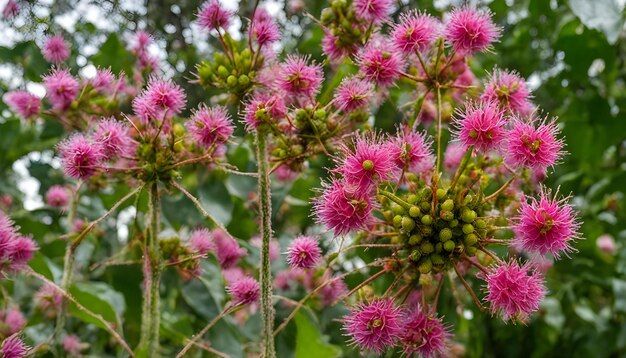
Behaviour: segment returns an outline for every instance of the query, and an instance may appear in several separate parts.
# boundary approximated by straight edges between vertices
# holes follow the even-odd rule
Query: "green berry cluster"
[[[229,50],[225,53],[215,52],[212,61],[203,61],[197,65],[197,75],[200,84],[206,87],[215,87],[220,89],[224,89],[240,98],[252,88],[257,69],[261,67],[264,59],[260,53],[255,54],[247,47],[240,48],[239,44],[227,35],[224,38]]]
[[[356,47],[366,41],[368,24],[364,24],[363,21],[357,18],[351,0],[332,0],[329,7],[324,9],[321,14],[321,22],[330,32],[335,39],[334,45],[337,49],[345,51],[349,53],[353,52]]]
[[[437,189],[435,193],[430,187],[423,187],[420,191],[390,200],[386,197],[381,200],[385,209],[384,214],[385,218],[392,223],[399,235],[393,237],[393,242],[403,245],[402,253],[407,256],[410,262],[423,274],[447,271],[457,262],[462,255],[472,256],[476,255],[478,242],[484,239],[487,232],[487,222],[481,217],[484,210],[484,201],[480,195],[463,192],[459,193],[442,188]]]
[[[175,123],[172,128],[166,141],[145,141],[138,146],[136,154],[139,159],[141,170],[139,177],[143,182],[149,182],[159,180],[164,182],[168,182],[180,176],[179,172],[172,165],[178,161],[181,153],[186,150],[183,139],[186,134],[184,126],[179,123]]]

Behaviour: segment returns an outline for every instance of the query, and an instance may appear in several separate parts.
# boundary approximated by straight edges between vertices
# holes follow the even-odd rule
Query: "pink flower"
[[[366,107],[374,93],[374,85],[369,81],[352,76],[345,78],[337,88],[335,94],[334,103],[337,108],[347,113],[359,109]]]
[[[66,110],[78,94],[79,88],[79,82],[66,70],[55,69],[48,75],[43,77],[43,84],[47,91],[47,95],[55,110]]]
[[[495,41],[500,37],[500,29],[492,22],[490,13],[485,11],[479,11],[468,6],[459,8],[453,10],[449,21],[446,25],[445,32],[445,37],[448,42],[451,43],[455,51],[463,54],[470,55],[485,50]]]
[[[507,134],[505,129],[506,121],[503,110],[494,102],[487,102],[471,103],[466,104],[465,112],[457,112],[458,118],[455,119],[456,131],[455,135],[466,151],[472,144],[477,151],[485,152],[492,150],[499,149]]]
[[[93,135],[93,138],[96,143],[99,143],[102,149],[103,159],[107,160],[119,155],[128,154],[130,147],[131,149],[132,140],[130,136],[128,126],[112,117],[108,118],[104,118],[99,122]]]
[[[57,36],[48,37],[45,42],[42,49],[42,53],[44,58],[49,62],[59,64],[66,60],[70,55],[70,50],[68,45],[64,40],[62,36],[56,35]]]
[[[564,144],[562,140],[557,138],[560,132],[554,119],[547,123],[545,119],[532,123],[528,123],[520,119],[516,119],[513,124],[513,128],[508,132],[507,136],[508,140],[506,144],[507,148],[506,157],[507,162],[514,166],[526,166],[531,168],[544,170],[554,165],[563,155],[562,151]]]
[[[34,299],[36,306],[40,308],[44,311],[56,312],[60,309],[63,301],[63,297],[56,287],[46,283],[39,289],[35,295]]]
[[[26,321],[22,313],[19,309],[9,308],[4,314],[4,320],[3,318],[4,323],[8,328],[8,334],[5,335],[10,335],[18,332],[22,330],[26,325]]]
[[[343,279],[337,277],[333,277],[331,282],[322,288],[320,294],[321,301],[323,305],[328,306],[332,305],[340,298],[348,292],[348,288]],[[330,275],[324,275],[322,280],[331,279]]]
[[[298,177],[300,173],[299,172],[294,170],[287,165],[283,164],[282,163],[274,172],[277,180],[281,182],[291,182],[298,178]]]
[[[0,349],[3,358],[21,358],[26,357],[30,349],[20,338],[17,333],[10,336],[4,340]]]
[[[397,49],[406,54],[412,54],[418,51],[423,52],[429,49],[440,34],[440,22],[432,16],[425,14],[421,14],[415,10],[401,15],[399,24],[394,24],[391,36],[391,41]]]
[[[567,203],[567,197],[559,200],[550,197],[550,191],[543,189],[538,199],[526,196],[526,200],[522,200],[513,229],[515,233],[514,245],[530,252],[535,252],[543,255],[549,252],[557,259],[561,252],[569,252],[574,251],[570,243],[574,240],[581,238],[578,232],[580,225],[574,210],[571,205]]]
[[[446,346],[446,341],[449,336],[447,328],[440,319],[430,315],[418,305],[405,320],[402,326],[403,331],[400,340],[400,344],[403,348],[403,350],[407,357],[417,354],[421,357],[429,358],[432,357],[446,356],[447,349]]]
[[[356,62],[366,79],[376,83],[382,87],[389,87],[400,77],[405,65],[404,59],[395,48],[390,41],[381,37],[376,37],[369,41],[367,45],[360,51],[356,58]]]
[[[485,85],[485,89],[481,99],[485,101],[498,101],[503,107],[507,108],[512,112],[523,115],[527,115],[532,112],[533,106],[529,99],[531,97],[530,92],[526,85],[524,79],[514,72],[500,70],[496,69],[491,76],[490,81]]]
[[[23,119],[27,119],[40,113],[41,107],[41,99],[38,97],[26,91],[12,91],[6,93],[3,97],[4,102],[7,104],[12,111],[20,115]]]
[[[147,124],[152,120],[157,118],[158,112],[156,108],[152,104],[150,99],[145,92],[143,92],[135,97],[132,102],[132,107],[133,111],[142,123]]]
[[[130,45],[130,50],[137,54],[147,51],[147,47],[153,43],[152,36],[146,32],[142,30],[138,30],[134,35],[131,46]]]
[[[343,235],[353,230],[365,228],[371,222],[372,218],[371,214],[373,207],[372,201],[367,192],[348,185],[344,181],[334,180],[330,183],[322,183],[325,189],[321,196],[314,200],[314,211],[318,222],[323,224],[329,229],[334,231],[335,236]]]
[[[260,292],[260,287],[258,282],[253,278],[248,276],[240,279],[228,287],[228,292],[232,295],[233,305],[244,305],[254,303],[259,300]]]
[[[283,96],[279,94],[270,94],[258,92],[257,91],[245,105],[244,114],[244,122],[249,131],[257,128],[263,122],[272,120],[272,121],[276,122],[280,119],[284,118],[287,112],[287,108],[285,104]]]
[[[600,236],[596,239],[596,244],[599,250],[605,253],[610,255],[614,255],[615,254],[617,250],[617,246],[615,241],[613,237],[609,234],[604,234]]]
[[[342,174],[346,183],[350,185],[355,186],[357,190],[367,191],[378,182],[388,180],[396,169],[393,156],[388,153],[388,148],[372,135],[371,138],[357,137],[354,143],[354,150],[344,147],[345,156],[340,163],[336,171]]]
[[[90,82],[94,88],[96,90],[102,93],[108,93],[112,92],[114,87],[115,77],[109,68],[105,69],[99,69],[96,71],[96,75]]]
[[[9,0],[3,9],[2,14],[3,17],[8,20],[13,18],[19,14],[20,7],[16,0]]]
[[[293,241],[288,250],[287,255],[287,261],[290,266],[297,268],[312,268],[318,263],[321,258],[321,250],[318,244],[318,240],[312,237],[306,236],[299,236]]]
[[[82,349],[82,345],[79,338],[75,335],[68,335],[63,338],[63,343],[62,341],[63,348],[66,353],[71,356],[79,356]]]
[[[227,285],[230,285],[243,278],[246,276],[245,273],[242,268],[235,266],[234,267],[230,267],[225,269],[222,269],[222,273],[224,280]]]
[[[254,40],[261,46],[273,43],[281,39],[281,35],[280,30],[275,20],[265,9],[257,8],[254,18],[249,29],[250,37]]]
[[[212,239],[211,240],[211,235],[208,229],[203,228],[201,229],[197,229],[191,232],[191,235],[189,241],[192,250],[199,254],[205,255],[212,251],[216,251],[216,246]]]
[[[161,80],[153,78],[149,80],[147,89],[146,89],[145,94],[148,100],[149,104],[159,108],[166,109],[174,114],[178,114],[184,109],[186,101],[186,97],[184,92],[181,87],[168,80]]]
[[[52,185],[48,190],[46,194],[46,201],[48,205],[53,207],[60,208],[65,208],[69,204],[70,194],[69,190],[65,187],[61,185]]]
[[[490,303],[492,314],[500,313],[504,320],[516,319],[525,321],[531,313],[539,309],[539,304],[545,295],[546,291],[543,278],[539,273],[527,265],[520,266],[520,264],[512,260],[497,267],[491,267],[485,278],[487,285],[486,289],[487,291],[486,301]]]
[[[13,241],[10,256],[10,262],[9,269],[12,271],[20,271],[26,268],[28,262],[32,259],[34,254],[38,248],[36,244],[30,237],[18,235]]]
[[[380,299],[369,304],[361,303],[351,313],[345,317],[343,329],[346,331],[346,335],[351,337],[351,343],[366,351],[372,351],[379,355],[391,347],[396,345],[403,332],[401,325],[402,312],[394,306],[393,300],[389,299]]]
[[[213,239],[215,243],[216,247],[216,253],[219,261],[222,268],[228,268],[234,266],[240,258],[246,254],[246,250],[240,247],[236,240],[229,236],[221,230],[217,229],[212,231]]]
[[[432,150],[431,152],[432,140],[424,133],[414,132],[407,128],[400,130],[396,136],[386,145],[388,155],[392,158],[396,167],[402,170],[408,170],[420,173],[426,171],[431,168],[434,161]]]
[[[322,40],[322,51],[328,58],[331,62],[336,63],[342,62],[344,58],[355,52],[356,46],[349,44],[343,44],[337,37],[326,31]]]
[[[465,154],[466,150],[463,145],[458,142],[449,142],[446,148],[444,155],[444,165],[447,170],[451,172],[455,172],[459,166]]]
[[[13,242],[17,236],[16,230],[10,218],[1,211],[0,212],[0,263],[1,263],[9,259],[12,252]],[[1,265],[0,269],[2,269]]]
[[[393,0],[354,0],[353,4],[355,8],[357,17],[364,20],[369,21],[375,24],[379,24],[388,18],[391,8],[393,4]]]
[[[227,29],[231,21],[232,13],[222,7],[218,0],[208,0],[203,3],[197,14],[198,20],[199,25],[204,28],[208,30],[216,30],[220,28]]]
[[[58,144],[58,151],[61,157],[62,166],[66,175],[76,179],[85,179],[90,177],[95,174],[103,157],[103,153],[102,146],[91,141],[81,134],[74,134],[69,138]]]
[[[226,108],[222,106],[211,107],[201,106],[185,124],[193,140],[203,147],[208,148],[215,144],[220,144],[224,143],[232,136],[234,129],[234,125],[230,116]]]
[[[289,94],[296,97],[301,96],[311,99],[319,92],[324,77],[321,65],[314,64],[308,66],[309,56],[288,55],[285,61],[281,66],[277,82],[278,86],[284,91]]]

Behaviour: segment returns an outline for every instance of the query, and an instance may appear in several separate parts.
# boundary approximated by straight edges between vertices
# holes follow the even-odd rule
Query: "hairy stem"
[[[221,313],[212,320],[199,332],[190,339],[183,348],[176,356],[176,358],[184,357],[184,356],[196,343],[200,339],[208,332],[210,328],[216,324],[219,320],[226,316],[241,306],[239,305],[235,305],[233,306],[229,306],[224,309]]]
[[[263,322],[262,335],[264,342],[263,356],[266,358],[271,358],[275,357],[275,353],[273,333],[274,321],[274,310],[272,300],[272,285],[270,255],[270,242],[272,233],[271,222],[271,197],[268,166],[266,142],[266,132],[259,130],[256,136],[256,144],[258,168],[258,189],[260,200],[262,244],[261,263],[260,277],[261,281],[261,306]]]
[[[138,355],[148,357],[159,357],[159,352],[160,302],[160,294],[159,290],[160,286],[161,271],[160,252],[158,241],[158,235],[160,227],[160,201],[158,189],[158,183],[155,182],[151,184],[149,195],[149,210],[150,224],[144,247],[144,294],[140,343],[138,351]]]

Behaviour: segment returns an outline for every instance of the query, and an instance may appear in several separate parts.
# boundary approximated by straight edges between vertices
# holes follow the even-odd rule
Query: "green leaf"
[[[314,323],[309,315],[302,310],[300,310],[296,315],[294,319],[297,327],[296,347],[295,358],[325,358],[340,357],[341,351],[338,347],[325,342],[322,338],[319,329]]]
[[[198,199],[206,210],[220,223],[226,226],[231,221],[234,204],[228,190],[223,181],[219,180],[214,177],[210,177],[207,181],[198,186]]]
[[[624,18],[622,14],[623,6],[619,5],[617,0],[569,0],[570,6],[573,12],[587,28],[599,30],[604,33],[609,43],[615,44],[623,28],[624,22]]]
[[[113,73],[117,73],[124,71],[128,76],[132,76],[132,71],[134,60],[134,56],[129,52],[116,34],[112,33],[108,37],[106,41],[101,46],[99,52],[92,56],[91,59],[94,65],[104,68],[110,67]]]
[[[123,296],[108,285],[108,284],[101,282],[81,282],[73,285],[68,292],[82,305],[94,313],[99,314],[106,321],[116,324],[120,324],[120,319],[125,309],[125,302]],[[69,306],[71,314],[86,322],[94,324],[99,327],[105,328],[101,322],[82,311],[72,302]]]

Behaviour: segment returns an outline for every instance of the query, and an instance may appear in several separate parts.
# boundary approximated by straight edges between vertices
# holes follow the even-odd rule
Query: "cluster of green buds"
[[[165,140],[150,140],[142,141],[137,148],[136,155],[138,159],[138,165],[141,169],[138,177],[144,182],[149,182],[157,180],[168,182],[181,176],[176,167],[176,163],[180,162],[181,157],[185,149],[183,139],[186,133],[183,125],[176,123],[169,134],[165,136]]]
[[[397,196],[385,191],[379,191],[379,200],[383,207],[383,213],[386,220],[392,224],[397,235],[392,238],[392,243],[402,245],[399,255],[404,255],[413,267],[417,268],[421,274],[443,272],[449,270],[464,256],[470,257],[476,255],[480,242],[486,238],[488,230],[488,222],[484,217],[484,213],[490,206],[481,194],[466,189],[458,190],[447,188],[438,188],[434,193],[431,187],[426,186],[415,192]]]
[[[367,41],[372,31],[371,23],[358,18],[356,14],[351,0],[332,0],[329,7],[323,10],[321,16],[321,22],[324,27],[328,29],[335,47],[342,52],[352,53],[361,45]]]
[[[243,42],[238,42],[234,41],[231,36],[225,33],[224,38],[225,53],[215,52],[212,61],[203,61],[197,65],[197,72],[198,82],[205,87],[212,87],[225,90],[234,95],[237,100],[241,99],[252,89],[254,80],[258,70],[262,67],[264,60],[264,56],[258,52],[254,52]]]
[[[175,265],[183,279],[190,279],[199,270],[200,256],[194,256],[194,253],[188,245],[184,245],[178,237],[173,237],[159,240],[159,244],[162,261],[168,265]]]

